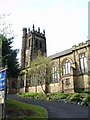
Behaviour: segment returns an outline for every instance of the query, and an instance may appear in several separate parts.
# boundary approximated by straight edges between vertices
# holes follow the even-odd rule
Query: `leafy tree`
[[[35,84],[33,85],[37,84],[36,85],[39,84],[40,84],[42,89],[45,94],[49,92],[49,88],[48,88],[50,83],[51,83],[52,68],[54,64],[50,59],[45,56],[43,56],[39,54],[36,59],[35,59],[31,62],[31,66],[29,70],[28,71],[28,78],[31,78],[32,82],[32,84]],[[45,89],[43,85],[43,84],[45,84]]]
[[[19,65],[17,57],[18,52],[17,48],[16,50],[13,50],[11,45],[13,41],[13,37],[8,39],[2,35],[0,37],[2,41],[2,67],[5,68],[6,64],[8,68],[7,77],[9,78],[13,77],[17,77],[19,72]]]
[[[17,79],[16,80],[12,78],[17,78],[19,73],[19,65],[17,57],[18,51],[17,49],[15,50],[12,49],[12,44],[14,37],[10,37],[15,35],[13,35],[13,31],[11,29],[11,25],[8,21],[7,23],[8,18],[6,21],[6,17],[10,16],[8,15],[4,14],[0,15],[0,69],[3,68],[5,68],[7,64],[8,71],[7,69],[8,86],[10,91],[10,88],[15,87],[16,87]],[[8,93],[7,92],[7,80],[6,83],[6,90],[5,94],[6,94]],[[14,84],[11,86],[10,83]],[[6,95],[5,96],[5,100],[6,99]]]
[[[18,51],[17,49],[13,50],[12,47],[12,45],[14,37],[10,37],[15,35],[12,35],[13,31],[11,29],[12,26],[11,25],[7,18],[8,18],[10,14],[1,14],[0,17],[0,44],[1,42],[0,47],[0,53],[1,51],[0,56],[2,56],[2,60],[0,62],[2,62],[2,66],[4,69],[7,64],[8,70],[7,78],[8,76],[9,78],[12,77],[17,77],[19,72],[19,64],[17,58]]]

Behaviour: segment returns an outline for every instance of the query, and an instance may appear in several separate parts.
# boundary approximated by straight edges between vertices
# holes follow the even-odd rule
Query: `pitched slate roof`
[[[54,59],[68,54],[72,53],[72,48],[65,50],[60,52],[53,55],[49,56],[50,59]]]

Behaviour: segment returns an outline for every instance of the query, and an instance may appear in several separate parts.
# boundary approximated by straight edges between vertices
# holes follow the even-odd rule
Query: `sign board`
[[[0,73],[0,90],[6,89],[5,88],[5,80],[6,74],[6,70],[2,71]]]
[[[2,39],[0,37],[0,69],[2,66]]]
[[[5,95],[4,90],[2,91],[0,91],[0,104],[3,104],[4,103],[4,99]]]

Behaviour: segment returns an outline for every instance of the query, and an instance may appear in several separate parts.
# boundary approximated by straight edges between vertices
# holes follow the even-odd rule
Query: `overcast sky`
[[[11,13],[10,17],[9,15],[9,20],[11,24],[13,24],[12,28],[14,31],[14,33],[16,36],[13,44],[14,48],[18,48],[21,49],[22,35],[22,31],[23,27],[30,27],[31,30],[32,28],[33,23],[35,25],[35,29],[39,29],[37,28],[40,27],[40,31],[42,32],[44,28],[46,33],[47,47],[47,52],[48,56],[54,54],[72,47],[72,46],[81,42],[85,42],[88,38],[88,1],[90,0],[0,0],[0,14],[5,14]]]

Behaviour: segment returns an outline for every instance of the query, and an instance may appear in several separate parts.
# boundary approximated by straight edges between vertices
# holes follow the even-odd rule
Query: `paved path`
[[[48,113],[48,118],[88,118],[88,107],[78,105],[61,102],[54,101],[50,102],[52,101],[44,101],[36,100],[32,100],[29,98],[24,98],[14,95],[8,95],[9,98],[17,99],[18,100],[28,103],[41,106],[47,109]]]

